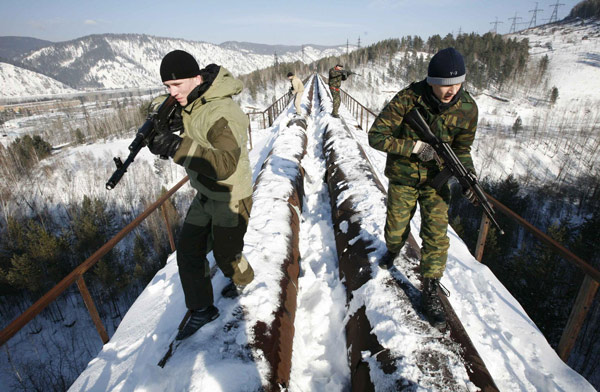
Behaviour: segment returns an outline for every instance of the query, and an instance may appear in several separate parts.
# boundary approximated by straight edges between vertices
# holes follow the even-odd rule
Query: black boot
[[[239,296],[242,292],[245,286],[243,285],[236,285],[233,281],[229,281],[231,282],[225,286],[221,291],[221,295],[226,298],[234,298]]]
[[[379,263],[379,267],[383,269],[387,270],[393,267],[395,258],[398,256],[398,252],[392,252],[388,250],[386,252],[380,260]]]
[[[438,294],[438,288],[440,285],[440,279],[428,278],[424,278],[423,282],[422,299],[422,306],[424,314],[432,326],[439,329],[442,329],[446,327],[446,321],[445,312]]]
[[[215,319],[219,316],[219,312],[217,308],[211,305],[203,309],[195,310],[191,310],[191,315],[183,329],[180,330],[176,337],[176,340],[182,340],[190,336],[196,332],[200,328],[204,325]]]

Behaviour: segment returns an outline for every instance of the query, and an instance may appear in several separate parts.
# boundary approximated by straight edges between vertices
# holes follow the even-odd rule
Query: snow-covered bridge
[[[446,305],[452,321],[450,330],[443,333],[429,326],[419,311],[420,282],[414,257],[419,239],[413,239],[413,246],[391,271],[379,270],[376,260],[384,253],[385,192],[387,181],[383,174],[385,155],[369,148],[365,133],[342,106],[342,119],[331,118],[331,100],[324,82],[313,76],[303,98],[303,108],[311,113],[304,122],[293,117],[293,106],[288,106],[269,128],[253,131],[251,158],[255,183],[254,204],[243,251],[256,271],[255,280],[235,300],[218,296],[227,280],[214,268],[215,303],[221,316],[184,341],[161,369],[157,364],[165,353],[186,310],[177,269],[175,252],[143,291],[103,349],[71,387],[71,391],[250,391],[287,389],[291,391],[402,390],[498,390],[509,391],[548,390],[594,390],[585,379],[564,364],[523,309],[488,269],[475,260],[459,237],[450,229],[451,248],[443,284],[452,292]],[[419,232],[419,213],[411,223],[413,232]]]

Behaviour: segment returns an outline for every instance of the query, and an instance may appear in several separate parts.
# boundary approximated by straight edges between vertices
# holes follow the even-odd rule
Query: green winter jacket
[[[475,102],[468,92],[463,91],[459,100],[440,114],[435,114],[426,101],[425,96],[429,87],[424,80],[414,83],[397,93],[381,112],[369,129],[368,136],[370,146],[376,149],[387,153],[385,174],[390,180],[403,185],[418,186],[432,180],[441,170],[435,160],[427,162],[421,162],[412,152],[417,140],[420,140],[419,136],[408,124],[403,121],[403,117],[412,109],[417,107],[429,125],[433,133],[443,141],[449,144],[459,159],[467,169],[475,172],[470,152],[471,146],[475,137],[478,118],[478,109]]]
[[[225,67],[220,67],[218,74],[206,92],[182,109],[182,116],[184,127],[181,144],[173,157],[174,162],[185,167],[190,179],[191,185],[200,193],[213,200],[222,201],[240,200],[252,195],[252,175],[248,156],[247,141],[248,117],[231,97],[238,94],[243,90],[243,83],[235,78]]]

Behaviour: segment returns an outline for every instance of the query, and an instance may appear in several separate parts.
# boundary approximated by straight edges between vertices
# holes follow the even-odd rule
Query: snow
[[[163,369],[156,365],[174,334],[185,309],[176,263],[176,254],[171,255],[165,267],[159,271],[130,309],[109,342],[69,389],[73,391],[181,391],[257,391],[268,375],[267,365],[260,353],[254,352],[254,361],[247,345],[253,339],[251,325],[258,320],[268,321],[272,316],[277,268],[281,255],[278,237],[285,235],[289,229],[284,223],[291,212],[287,205],[261,201],[266,195],[256,194],[244,250],[257,276],[241,297],[232,300],[219,297],[226,280],[218,271],[213,280],[216,304],[222,314],[183,343]],[[390,272],[379,270],[374,264],[384,249],[375,249],[370,256],[373,262],[372,279],[353,294],[354,298],[349,307],[345,308],[345,292],[338,278],[335,246],[328,195],[322,180],[324,171],[321,142],[324,125],[341,126],[341,122],[326,115],[331,104],[324,97],[323,112],[314,107],[307,126],[308,151],[301,163],[306,170],[305,199],[300,233],[301,266],[290,391],[341,391],[349,389],[349,370],[347,366],[344,323],[360,305],[365,304],[368,318],[379,341],[392,351],[408,355],[422,345],[429,344],[433,350],[443,350],[425,336],[411,336],[400,315],[407,310],[398,308],[393,290],[385,284]],[[456,234],[450,229],[451,247],[443,283],[451,292],[450,301],[500,390],[505,391],[567,390],[594,391],[586,380],[563,363],[519,304],[485,266],[476,261]],[[250,154],[255,178],[268,151],[274,147],[282,157],[291,157],[297,147],[288,143],[299,129],[283,132],[294,108],[289,106],[271,128],[253,133],[254,147]],[[352,186],[363,194],[360,209],[371,212],[372,220],[362,223],[363,231],[383,241],[383,215],[385,208],[378,193],[365,192],[369,185],[358,183]],[[272,191],[275,198],[290,191],[276,178],[290,170],[286,159],[279,159],[280,166],[271,166],[272,173],[262,173],[274,186]],[[368,352],[363,359],[372,364],[371,377],[380,391],[394,383],[378,367]],[[420,371],[417,363],[402,362],[397,371],[405,378],[418,380]],[[384,155],[365,148],[379,178],[383,182]],[[343,106],[340,112],[352,130],[356,124]],[[364,146],[366,134],[354,129],[353,138]],[[412,232],[418,232],[420,222],[418,212],[411,224]],[[354,155],[350,142],[347,149],[338,152],[344,157]],[[458,390],[473,390],[464,373],[465,385]],[[460,366],[454,365],[452,370],[460,372]],[[303,105],[309,103],[304,96]]]
[[[77,92],[76,90],[47,76],[6,63],[0,61],[0,81],[2,81],[2,91],[0,97],[17,97],[25,95],[30,96],[45,96],[53,94],[60,94]]]

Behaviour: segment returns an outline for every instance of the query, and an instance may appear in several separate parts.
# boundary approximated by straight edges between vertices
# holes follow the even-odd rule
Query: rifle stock
[[[107,190],[112,190],[121,179],[141,149],[150,142],[157,132],[167,127],[169,119],[176,108],[177,100],[169,95],[161,104],[157,110],[149,114],[145,122],[138,130],[134,139],[128,148],[130,152],[124,163],[120,157],[114,157],[113,159],[117,168],[105,185]]]
[[[432,146],[441,160],[438,160],[444,167],[440,174],[433,179],[432,186],[437,189],[447,182],[450,176],[454,176],[459,182],[463,189],[471,189],[475,195],[478,202],[491,222],[498,228],[500,234],[505,234],[495,218],[495,212],[492,206],[489,202],[482,188],[474,174],[466,169],[455,153],[449,145],[441,140],[434,134],[417,109],[412,109],[404,118],[411,127],[419,133],[423,141],[424,141]]]

